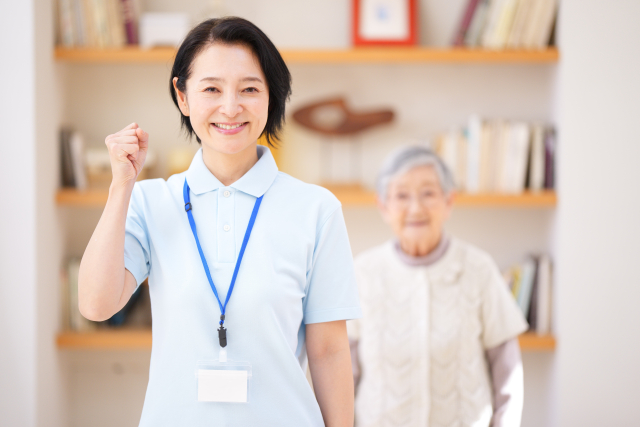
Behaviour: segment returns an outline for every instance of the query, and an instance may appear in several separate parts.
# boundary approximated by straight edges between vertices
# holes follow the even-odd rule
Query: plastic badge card
[[[226,359],[226,352],[222,351],[220,355],[220,359],[211,361],[198,361],[196,371],[198,395],[198,402],[249,403],[249,398],[250,384],[252,375],[251,364],[247,362],[240,362]]]

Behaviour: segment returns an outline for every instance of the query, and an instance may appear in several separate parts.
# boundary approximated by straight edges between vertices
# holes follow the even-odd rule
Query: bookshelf
[[[534,193],[528,192],[520,194],[457,194],[454,199],[455,206],[477,207],[552,208],[557,204],[556,192],[548,190]],[[97,189],[82,191],[71,189],[60,189],[56,196],[56,203],[61,206],[92,208],[96,207],[100,208],[104,206],[108,197],[108,189]],[[374,206],[376,202],[376,197],[374,192],[359,186],[335,186],[325,185],[340,201],[344,206]]]
[[[559,59],[559,51],[555,48],[550,48],[539,50],[498,50],[455,48],[399,47],[382,48],[364,48],[321,50],[282,50],[281,53],[286,62],[292,64],[404,63],[556,63]],[[87,48],[55,48],[55,59],[64,62],[89,63],[166,63],[172,61],[176,51],[174,48],[161,48],[143,49],[136,47],[93,49]]]
[[[151,350],[152,336],[151,331],[146,329],[106,329],[97,331],[85,332],[65,332],[58,334],[56,341],[58,348],[72,350]],[[550,335],[538,335],[534,333],[525,333],[519,336],[519,340],[520,346],[523,351],[543,351],[545,352],[554,351],[556,344],[555,338]]]

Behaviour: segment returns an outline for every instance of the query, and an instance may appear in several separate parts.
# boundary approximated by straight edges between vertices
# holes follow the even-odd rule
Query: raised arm
[[[124,262],[125,226],[128,207],[135,181],[143,167],[148,147],[148,134],[133,123],[117,133],[108,136],[105,141],[109,151],[113,176],[106,205],[98,224],[84,253],[80,265],[78,285],[79,309],[83,316],[94,321],[100,321],[108,319],[126,304],[136,287],[136,281],[132,273],[125,269]]]

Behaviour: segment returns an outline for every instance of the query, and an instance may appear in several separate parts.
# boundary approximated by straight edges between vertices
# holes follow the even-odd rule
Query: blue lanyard
[[[210,271],[197,234],[195,221],[192,214],[192,206],[190,202],[190,188],[185,178],[183,190],[183,196],[185,204],[185,210],[187,213],[189,221],[210,286],[218,302],[221,311],[220,322],[220,328],[218,329],[220,346],[225,348],[227,344],[226,331],[224,324],[226,307],[228,303],[233,290],[246,247],[260,207],[263,196],[257,198],[249,222],[242,244],[224,304],[222,304],[211,276]]]

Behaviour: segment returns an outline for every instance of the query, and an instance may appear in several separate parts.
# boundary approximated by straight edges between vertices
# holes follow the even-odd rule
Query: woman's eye
[[[246,92],[253,93],[259,92],[258,91],[256,88],[252,87],[248,88],[247,87],[244,91]]]
[[[395,196],[400,200],[406,200],[408,198],[408,194],[404,193],[399,193]]]
[[[204,90],[206,92],[218,92],[218,89],[214,87],[209,87]]]

